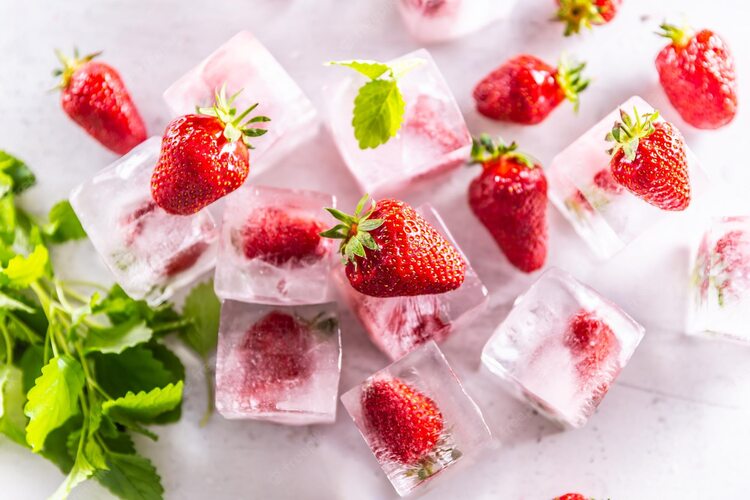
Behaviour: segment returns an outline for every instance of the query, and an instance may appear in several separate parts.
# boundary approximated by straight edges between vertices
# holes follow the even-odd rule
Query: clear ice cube
[[[501,19],[507,18],[516,4],[516,0],[398,0],[399,9],[403,20],[412,36],[416,39],[423,42],[439,42],[457,38],[471,33]]]
[[[422,59],[425,63],[409,72],[398,81],[406,104],[404,122],[398,134],[386,143],[374,149],[361,150],[354,135],[352,124],[352,114],[355,97],[367,78],[361,75],[350,75],[330,93],[329,110],[329,124],[336,144],[345,162],[363,192],[380,195],[407,187],[411,181],[464,164],[471,150],[471,137],[455,98],[428,52],[422,49],[396,59],[389,64],[408,59]]]
[[[315,135],[318,125],[315,108],[299,87],[274,57],[250,32],[241,31],[168,88],[164,93],[164,99],[176,116],[193,113],[197,105],[206,106],[213,104],[215,91],[225,85],[229,95],[242,91],[235,103],[240,112],[255,103],[259,103],[255,113],[270,117],[272,121],[266,124],[262,123],[255,124],[260,128],[265,127],[269,130],[265,135],[251,139],[253,146],[251,174],[258,173]]]
[[[634,106],[640,115],[651,112],[655,109],[638,96],[631,98],[614,110],[554,158],[547,172],[550,199],[599,258],[606,259],[614,255],[660,220],[675,216],[675,212],[661,210],[629,192],[616,182],[609,171],[610,156],[606,151],[612,147],[604,138],[615,122],[620,119],[618,110],[622,109],[632,115]],[[705,178],[694,155],[688,148],[687,154],[692,191],[691,208],[702,191]]]
[[[334,274],[340,291],[364,327],[372,342],[392,360],[398,359],[429,340],[442,342],[453,332],[472,321],[486,304],[488,292],[469,262],[462,253],[467,264],[464,284],[456,290],[442,294],[383,298],[364,295],[353,288],[345,275],[343,266]],[[431,205],[426,204],[415,209],[460,251],[458,246],[439,215]]]
[[[321,303],[327,300],[332,256],[335,243],[332,239],[318,237],[318,233],[330,227],[330,217],[323,207],[335,207],[334,196],[316,192],[246,185],[226,198],[216,270],[215,287],[217,295],[222,298],[248,302],[278,304],[298,304]],[[295,252],[283,250],[282,238],[296,239]],[[267,240],[276,240],[281,245],[273,245]]]
[[[746,216],[713,218],[702,239],[694,255],[691,282],[689,325],[688,333],[713,337],[720,337],[750,344],[750,331],[747,325],[747,320],[750,316],[750,217]]]
[[[582,427],[594,412],[621,370],[625,366],[644,335],[644,329],[614,304],[566,273],[555,268],[549,268],[515,303],[507,318],[499,325],[483,349],[482,360],[485,367],[502,381],[505,388],[522,401],[526,401],[547,417],[569,427]]]
[[[332,303],[301,306],[279,306],[252,304],[228,300],[222,304],[216,367],[216,408],[225,418],[265,420],[290,425],[305,425],[317,423],[331,423],[335,421],[341,362],[341,346],[336,304]]]
[[[160,154],[161,138],[152,137],[109,166],[100,171],[89,181],[75,188],[71,194],[70,201],[90,240],[114,276],[117,283],[133,298],[147,300],[152,306],[167,299],[179,288],[191,282],[214,266],[216,257],[216,245],[219,234],[213,218],[206,209],[189,216],[171,215],[156,205],[151,197],[150,184],[151,174]]]
[[[422,489],[438,474],[442,476],[447,468],[468,460],[492,437],[479,408],[465,391],[437,345],[430,341],[403,358],[374,374],[361,384],[351,389],[341,396],[343,404],[398,494],[404,497],[418,487]],[[365,400],[365,394],[373,385],[380,383],[394,383],[429,399],[442,417],[437,419],[443,426],[431,425],[432,437],[420,449],[394,450],[393,441],[382,437],[383,424],[372,425],[374,419],[383,422],[404,407],[386,404],[379,407],[370,406]],[[381,407],[385,411],[391,410],[389,415],[376,414]],[[392,422],[396,428],[399,422]]]

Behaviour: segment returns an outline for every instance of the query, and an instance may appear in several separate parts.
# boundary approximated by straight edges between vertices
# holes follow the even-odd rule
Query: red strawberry
[[[427,17],[431,17],[440,14],[448,4],[455,3],[455,0],[401,0],[413,8],[420,10],[423,15]]]
[[[274,207],[269,207],[254,211],[245,224],[241,231],[241,243],[244,254],[249,260],[257,258],[277,266],[289,263],[293,265],[320,260],[326,254],[326,248],[319,233],[324,229],[322,223],[315,219],[292,215],[282,209]]]
[[[557,14],[557,19],[565,23],[565,36],[578,33],[584,28],[591,29],[593,25],[600,25],[608,23],[614,18],[623,0],[556,0],[559,7]]]
[[[485,77],[475,88],[473,94],[479,112],[491,119],[509,121],[528,125],[541,123],[565,98],[572,102],[576,111],[579,105],[579,93],[587,88],[590,81],[582,78],[583,63],[571,66],[563,59],[556,70],[541,60],[531,55],[519,55],[509,60]]]
[[[142,233],[147,222],[156,209],[156,204],[151,200],[147,200],[135,206],[137,207],[121,218],[120,223],[125,232],[124,239],[126,246],[131,246]]]
[[[528,156],[516,151],[516,144],[505,145],[500,141],[497,145],[485,134],[479,140],[475,140],[472,152],[473,162],[481,164],[483,169],[480,175],[471,182],[469,189],[469,203],[474,213],[488,230],[510,262],[519,269],[525,272],[531,272],[542,267],[547,256],[547,224],[546,217],[547,195],[547,181],[541,166],[537,164]]]
[[[407,204],[401,201],[389,199],[371,202],[370,210],[362,214],[370,196],[365,195],[360,200],[353,216],[331,208],[326,209],[341,223],[320,235],[341,240],[340,251],[345,259],[347,276],[353,288],[363,294],[378,297],[408,296],[443,293],[459,288],[464,281],[466,263],[456,248]]]
[[[213,108],[199,108],[198,113],[179,117],[168,124],[162,141],[161,154],[151,178],[151,190],[154,201],[167,212],[176,215],[189,215],[195,213],[241,186],[249,174],[249,138],[266,134],[266,129],[250,128],[253,124],[271,120],[264,116],[257,116],[244,121],[247,116],[258,104],[252,106],[238,115],[232,104],[238,94],[227,98],[224,87],[217,94]]]
[[[171,277],[176,275],[192,267],[209,247],[208,243],[202,242],[197,242],[180,251],[169,259],[163,271],[164,276]]]
[[[589,498],[584,496],[584,495],[577,493],[567,493],[552,500],[590,500]]]
[[[606,193],[617,194],[621,194],[624,190],[623,186],[616,181],[612,175],[610,168],[604,168],[595,174],[593,180],[595,186]]]
[[[431,141],[435,148],[444,153],[454,151],[462,146],[462,137],[445,122],[445,105],[440,101],[432,97],[422,94],[417,99],[405,121],[404,130],[418,135]]]
[[[645,201],[664,210],[679,211],[686,209],[690,203],[691,192],[684,140],[678,130],[670,122],[656,122],[659,114],[655,112],[641,116],[635,108],[633,119],[625,111],[620,111],[622,122],[616,122],[613,129],[607,136],[607,140],[616,143],[611,150],[610,168],[614,179],[631,192]]]
[[[599,372],[619,351],[619,344],[611,328],[593,312],[582,309],[569,320],[567,330],[563,339],[564,344],[568,347],[576,360],[576,365],[580,375],[586,378]]]
[[[738,298],[746,288],[750,287],[750,234],[740,230],[733,230],[728,232],[716,241],[711,260],[711,282],[716,287],[719,306],[723,306],[731,300]]]
[[[405,465],[416,465],[435,450],[444,430],[443,416],[434,401],[426,395],[397,378],[375,380],[367,384],[361,395],[362,414],[367,431],[371,434],[371,438],[382,450],[385,457]]]
[[[656,60],[656,65],[662,86],[670,101],[685,121],[696,128],[705,129],[717,129],[731,122],[737,113],[737,95],[738,87],[736,79],[734,60],[729,48],[721,38],[710,30],[703,30],[694,35],[691,30],[663,23],[661,35],[671,40],[671,43],[660,51]]]
[[[91,61],[101,53],[95,53],[80,58],[76,49],[73,58],[69,58],[57,51],[57,55],[64,66],[53,73],[61,78],[61,103],[65,112],[90,135],[111,151],[120,154],[124,154],[146,139],[146,128],[118,72],[106,63]]]

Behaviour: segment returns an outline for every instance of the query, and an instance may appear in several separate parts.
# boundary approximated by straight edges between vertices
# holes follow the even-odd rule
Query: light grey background
[[[444,350],[503,445],[482,455],[475,468],[438,483],[429,498],[546,499],[573,489],[599,499],[745,499],[750,488],[750,348],[684,337],[681,333],[685,310],[687,249],[696,222],[679,215],[642,238],[608,263],[597,263],[560,215],[550,207],[550,263],[567,269],[615,301],[647,327],[646,338],[586,429],[561,433],[503,393],[478,371],[478,352],[515,297],[534,279],[512,271],[465,204],[466,184],[478,172],[464,168],[406,196],[414,204],[429,200],[438,207],[493,295],[488,312],[471,328],[459,333]],[[613,24],[577,38],[563,39],[560,26],[550,22],[553,0],[521,0],[509,22],[500,22],[472,36],[430,49],[461,104],[473,134],[486,131],[514,139],[548,166],[554,154],[630,95],[640,94],[679,126],[707,169],[735,180],[734,186],[746,194],[750,172],[746,152],[750,115],[745,101],[750,93],[750,35],[746,26],[750,7],[741,0],[628,0]],[[322,67],[322,62],[333,59],[364,58],[387,59],[420,47],[405,32],[391,0],[89,0],[1,0],[0,146],[24,158],[39,175],[39,185],[23,197],[27,207],[41,213],[115,158],[76,128],[60,110],[50,71],[57,65],[52,49],[104,50],[102,59],[119,68],[153,134],[159,134],[170,117],[160,93],[174,80],[240,29],[250,29],[265,43],[318,106],[322,103],[322,85],[344,75],[344,70]],[[216,416],[206,428],[197,427],[205,396],[199,365],[185,350],[179,350],[189,370],[185,411],[181,423],[157,429],[159,443],[138,439],[139,449],[157,463],[169,498],[251,498],[376,499],[396,496],[341,406],[336,425],[293,428],[250,422],[230,422]],[[696,132],[680,121],[659,89],[653,59],[664,42],[652,34],[661,19],[682,17],[720,32],[735,50],[741,82],[741,113],[732,125],[718,132]],[[526,51],[554,62],[563,50],[588,61],[594,83],[584,94],[578,116],[565,104],[542,125],[526,128],[490,123],[472,109],[471,88],[484,74],[510,56]],[[325,131],[315,140],[256,180],[260,183],[321,189],[335,193],[346,208],[360,196]],[[0,438],[0,498],[41,499],[53,491],[63,477],[53,465]],[[370,344],[355,320],[345,312],[343,391],[388,363]],[[64,272],[106,281],[110,279],[87,242],[61,249],[54,258]],[[76,490],[73,498],[107,498],[106,492],[92,482]]]

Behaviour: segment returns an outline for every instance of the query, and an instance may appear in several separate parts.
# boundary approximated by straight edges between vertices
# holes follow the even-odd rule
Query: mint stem
[[[211,372],[207,358],[202,357],[202,364],[206,386],[207,393],[206,410],[199,424],[203,428],[209,421],[213,414],[214,408],[214,388],[211,375]]]

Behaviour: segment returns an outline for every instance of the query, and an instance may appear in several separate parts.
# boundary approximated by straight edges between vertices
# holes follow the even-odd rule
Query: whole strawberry
[[[635,108],[633,118],[621,109],[621,121],[616,122],[611,132],[607,134],[607,141],[614,142],[614,147],[609,151],[612,155],[610,162],[610,169],[615,180],[632,193],[662,210],[679,211],[687,209],[691,199],[691,191],[685,145],[681,134],[671,123],[664,121],[656,121],[660,115],[656,112],[640,116]]]
[[[697,33],[665,23],[661,25],[661,35],[671,40],[671,43],[660,51],[656,59],[656,64],[661,84],[671,103],[686,122],[699,129],[717,129],[731,122],[737,113],[738,91],[734,59],[726,43],[716,34],[709,30],[702,30]]]
[[[546,218],[547,196],[547,181],[541,166],[537,164],[528,156],[518,152],[516,144],[504,145],[501,140],[496,144],[486,135],[482,135],[480,139],[473,142],[472,161],[482,166],[482,173],[471,182],[469,189],[469,203],[474,213],[488,230],[510,262],[519,269],[525,272],[531,272],[542,267],[547,256],[547,223]]]
[[[124,154],[146,139],[146,128],[119,74],[115,69],[103,62],[93,61],[100,53],[79,57],[77,49],[72,59],[58,52],[56,53],[64,68],[55,70],[54,75],[62,78],[58,86],[61,90],[61,103],[64,111],[91,136],[115,153]]]
[[[592,500],[579,493],[568,493],[563,495],[562,495],[552,500]]]
[[[271,121],[267,116],[256,116],[246,120],[249,113],[255,109],[257,103],[240,114],[231,106],[239,93],[227,98],[224,87],[216,93],[214,106],[209,108],[199,108],[198,113],[179,117],[168,124],[162,142],[161,153],[151,179],[151,191],[154,201],[167,212],[176,215],[191,215],[240,187],[248,176],[250,165],[249,156],[250,138],[265,134],[268,130],[251,127],[254,123]]]
[[[443,416],[434,401],[426,395],[397,378],[373,380],[363,390],[361,396],[362,414],[366,428],[385,458],[407,465],[415,465],[431,454],[438,444],[444,429]]]
[[[473,94],[479,112],[489,118],[529,125],[540,123],[565,99],[572,102],[576,111],[579,106],[579,94],[587,88],[589,80],[582,78],[582,72],[586,63],[571,65],[563,59],[556,69],[536,57],[529,55],[519,55],[509,60],[485,77],[475,88]]]
[[[611,327],[593,312],[585,310],[581,310],[568,321],[568,328],[563,339],[564,345],[568,347],[575,360],[577,369],[582,377],[589,377],[601,371],[619,352],[619,344]]]
[[[322,223],[315,219],[292,215],[279,208],[269,207],[254,211],[241,230],[241,242],[242,250],[246,258],[251,259],[257,258],[274,265],[279,266],[286,264],[294,266],[304,263],[311,263],[319,260],[326,254],[327,248],[319,233],[324,229]]]
[[[602,25],[610,22],[615,16],[623,0],[556,0],[559,7],[556,18],[565,23],[565,28],[564,35],[578,34],[584,28],[590,29],[595,25]]]
[[[346,264],[346,274],[353,288],[363,294],[378,297],[408,296],[444,293],[459,288],[464,281],[466,264],[457,249],[411,207],[402,201],[389,199],[371,202],[369,211],[362,213],[370,197],[366,194],[359,202],[353,216],[331,208],[326,209],[341,222],[320,236],[342,240],[339,250],[344,257]]]

